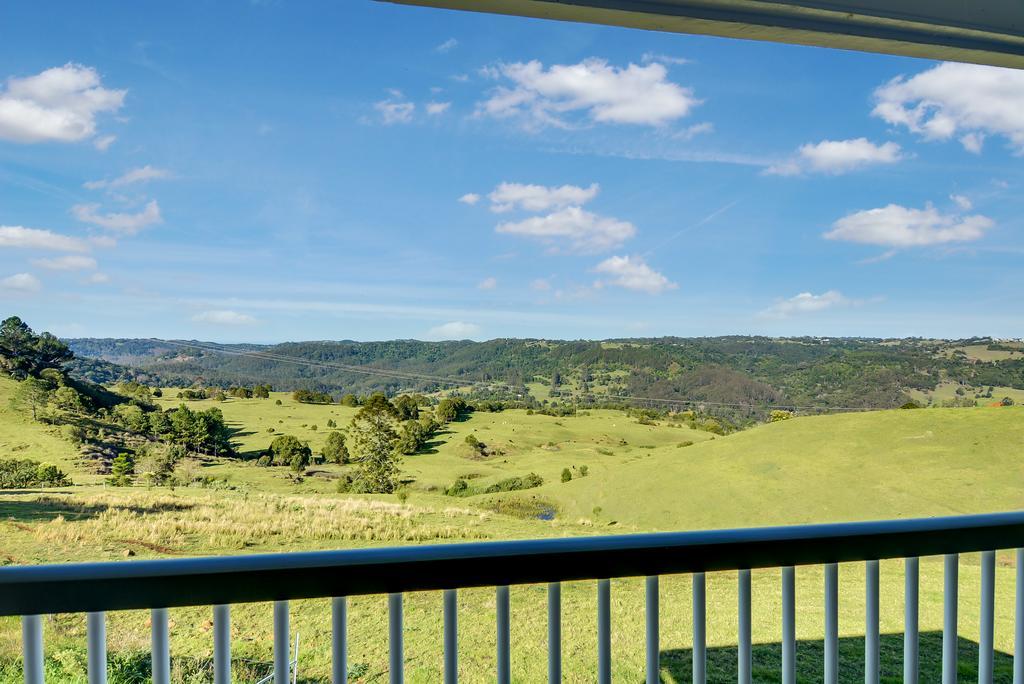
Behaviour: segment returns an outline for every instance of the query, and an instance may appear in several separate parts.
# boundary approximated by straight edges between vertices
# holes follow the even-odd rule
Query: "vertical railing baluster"
[[[86,617],[87,641],[87,668],[88,684],[106,684],[107,680],[106,624],[105,613],[101,612],[89,612]]]
[[[904,684],[918,684],[919,676],[919,557],[907,557],[905,561],[905,597],[904,640],[904,660],[903,665],[904,677]]]
[[[548,676],[549,684],[555,684],[561,682],[562,676],[562,646],[561,623],[561,584],[557,582],[548,584],[548,649],[549,653]]]
[[[826,565],[824,569],[825,610],[824,671],[824,684],[838,684],[838,564],[832,563]]]
[[[450,589],[444,591],[443,600],[444,644],[443,648],[444,654],[444,684],[458,684],[458,598],[456,589]]]
[[[645,584],[645,612],[646,634],[646,684],[660,684],[660,646],[659,623],[659,576],[647,576]]]
[[[497,684],[510,684],[510,594],[508,586],[498,586],[496,590],[497,662]]]
[[[168,612],[166,608],[153,608],[151,612],[151,642],[152,678],[153,684],[170,684],[170,652],[169,635]]]
[[[1013,676],[1013,684],[1024,684],[1024,548],[1016,550],[1016,569],[1014,647]]]
[[[404,654],[403,631],[403,593],[392,593],[388,595],[389,629],[389,684],[404,684]]]
[[[273,640],[274,684],[289,684],[290,675],[290,633],[289,602],[285,600],[274,601],[273,612]]]
[[[794,566],[782,567],[782,684],[796,684],[796,669],[795,665],[796,649],[795,626],[795,570]]]
[[[692,603],[693,625],[692,668],[692,678],[693,684],[705,684],[706,680],[706,577],[704,572],[692,575]]]
[[[742,568],[738,573],[738,662],[737,671],[739,684],[751,684],[752,678],[751,590],[751,570]]]
[[[43,624],[41,615],[27,615],[21,617],[22,633],[23,676],[25,684],[44,684]]]
[[[222,604],[213,606],[214,672],[214,684],[231,684],[231,636],[230,605]]]
[[[609,579],[600,579],[597,586],[598,602],[597,631],[598,635],[598,684],[611,684],[611,626],[610,593],[611,584]]]
[[[348,651],[347,628],[347,597],[333,597],[331,603],[332,627],[332,684],[347,684],[348,679],[347,660]]]
[[[957,680],[958,637],[957,630],[958,572],[958,554],[947,554],[944,558],[944,612],[942,650],[942,684],[956,684]]]
[[[981,594],[979,648],[978,677],[979,684],[992,684],[993,680],[994,642],[994,595],[995,573],[995,551],[984,551],[981,557]]]
[[[865,684],[879,684],[880,676],[879,576],[879,560],[870,560],[865,562],[865,598],[866,602],[865,621]]]

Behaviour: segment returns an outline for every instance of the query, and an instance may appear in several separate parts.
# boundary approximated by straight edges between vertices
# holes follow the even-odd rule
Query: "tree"
[[[0,369],[19,380],[28,376],[38,376],[41,371],[48,368],[60,369],[64,363],[72,359],[74,355],[65,344],[48,332],[37,335],[18,316],[12,316],[0,323]]]
[[[426,443],[430,435],[425,424],[419,421],[410,419],[403,422],[397,448],[399,452],[405,455],[412,455],[419,451]]]
[[[416,420],[419,416],[419,408],[415,398],[409,395],[401,395],[393,400],[393,404],[401,420]]]
[[[37,420],[37,410],[45,406],[49,399],[51,388],[48,382],[31,377],[27,377],[18,384],[11,398],[11,402],[14,407],[23,410],[27,408],[31,411],[33,420]]]
[[[126,452],[121,452],[113,461],[111,467],[111,478],[109,478],[108,483],[113,486],[130,486],[132,483],[131,476],[134,472],[134,462],[130,454]]]
[[[267,384],[261,384],[254,387],[252,391],[253,398],[268,399],[272,390],[271,385]]]
[[[572,473],[568,467],[562,469],[561,476],[561,481],[564,483],[568,482],[572,480]]]
[[[291,435],[280,435],[273,440],[269,448],[269,452],[274,463],[281,465],[287,464],[297,471],[302,469],[309,464],[312,455],[308,444]]]
[[[79,415],[85,411],[85,405],[79,393],[73,388],[67,386],[57,387],[50,397],[50,402],[54,408],[61,412],[75,415]]]
[[[1000,402],[1001,406],[1013,406],[1015,402],[1013,398],[1009,397],[1004,397]]]
[[[393,493],[397,487],[398,461],[396,450],[399,439],[395,409],[382,394],[375,394],[369,398],[353,419],[348,430],[350,446],[359,465],[355,486],[358,491],[374,493]]]
[[[345,464],[349,462],[350,456],[342,432],[331,432],[328,436],[322,451],[322,454],[327,461],[339,464]]]
[[[348,393],[343,396],[340,401],[340,405],[348,407],[357,407],[359,404],[359,400],[354,394]]]

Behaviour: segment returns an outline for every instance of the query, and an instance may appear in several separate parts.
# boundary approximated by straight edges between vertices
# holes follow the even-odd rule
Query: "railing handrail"
[[[0,616],[102,611],[253,602],[629,577],[833,563],[973,552],[1024,546],[1024,511],[1001,513],[879,521],[623,535],[597,536],[192,558],[0,567]]]

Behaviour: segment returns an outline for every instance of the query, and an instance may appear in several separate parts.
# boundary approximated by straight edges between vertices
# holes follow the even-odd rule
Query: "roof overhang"
[[[1024,68],[1024,0],[838,0],[834,2],[779,0],[384,0],[395,3],[609,25],[679,33],[700,34],[836,48],[1019,68]]]

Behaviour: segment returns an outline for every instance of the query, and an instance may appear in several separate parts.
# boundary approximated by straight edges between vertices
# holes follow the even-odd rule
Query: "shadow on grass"
[[[848,637],[839,639],[839,683],[844,684],[864,683],[864,637]],[[797,680],[802,684],[823,681],[824,646],[821,640],[797,642]],[[752,680],[757,683],[781,682],[781,643],[753,645]],[[903,653],[903,634],[882,634],[880,641],[881,681],[887,684],[902,683]],[[711,684],[725,684],[737,681],[737,646],[707,648],[707,681]],[[941,665],[942,633],[935,631],[921,633],[919,650],[920,660],[920,682],[941,682]],[[688,649],[674,649],[661,652],[662,682],[690,682],[692,673],[692,651]],[[958,641],[958,681],[977,681],[978,646],[976,642],[960,637]],[[1013,671],[1013,656],[996,650],[994,660],[994,682],[1011,684]]]
[[[71,520],[82,520],[96,517],[102,513],[112,509],[124,510],[139,514],[144,514],[185,511],[194,507],[192,503],[178,502],[157,502],[149,504],[136,502],[120,504],[102,503],[91,503],[69,498],[67,492],[50,492],[43,496],[28,500],[7,500],[0,494],[0,519],[18,523],[47,522],[59,516]],[[24,494],[29,490],[20,490],[16,493]]]

